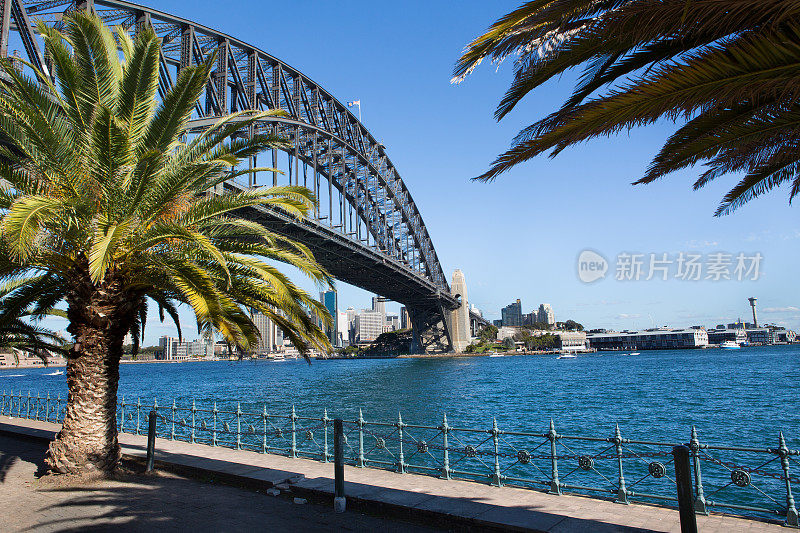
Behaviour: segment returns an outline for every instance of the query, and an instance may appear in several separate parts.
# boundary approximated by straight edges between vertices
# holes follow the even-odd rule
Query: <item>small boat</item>
[[[740,349],[740,345],[734,341],[727,340],[729,341],[725,341],[720,344],[720,348],[725,349]]]
[[[574,354],[570,353],[562,353],[556,358],[559,359],[573,359],[578,357]]]
[[[498,353],[492,353],[488,356],[491,357],[504,357],[504,354]]]
[[[640,352],[631,352],[629,355],[635,356],[636,355],[640,355]]]
[[[50,376],[54,376],[63,375],[65,371],[61,370],[57,370],[53,372],[45,374],[44,375]]]

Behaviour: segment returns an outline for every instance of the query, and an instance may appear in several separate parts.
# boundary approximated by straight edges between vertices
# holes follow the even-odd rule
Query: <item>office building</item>
[[[336,290],[328,290],[320,293],[320,300],[326,308],[332,319],[332,326],[325,326],[325,330],[330,341],[334,347],[339,347],[341,344],[338,339],[339,328],[338,323],[338,298]]]
[[[547,303],[541,303],[537,311],[537,322],[549,325],[555,325],[555,319],[553,310],[551,305]]]
[[[568,352],[584,352],[587,348],[587,336],[585,332],[581,331],[564,331],[556,333],[558,340],[558,346],[561,351]]]
[[[402,307],[400,313],[400,325],[401,329],[411,329],[411,321],[410,316],[406,307]]]
[[[516,302],[510,304],[501,310],[501,322],[502,326],[518,327],[522,326],[522,311],[521,300],[517,298]]]
[[[365,344],[374,341],[378,336],[384,332],[384,316],[380,311],[370,310],[362,310],[355,316],[355,343],[360,344]]]

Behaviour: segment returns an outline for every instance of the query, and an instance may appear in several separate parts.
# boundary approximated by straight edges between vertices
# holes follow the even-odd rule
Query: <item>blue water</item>
[[[198,402],[198,407],[216,401],[221,410],[241,401],[243,410],[261,411],[265,404],[269,413],[288,414],[293,404],[301,415],[320,417],[326,407],[330,417],[355,418],[361,407],[366,420],[394,421],[400,411],[406,423],[438,425],[446,412],[450,425],[490,428],[493,416],[501,429],[545,433],[552,417],[559,433],[604,437],[613,434],[614,423],[619,423],[623,437],[687,442],[692,424],[696,425],[703,442],[776,448],[779,430],[785,433],[789,447],[800,448],[800,345],[744,348],[733,352],[720,349],[647,351],[632,357],[609,352],[582,356],[572,360],[558,360],[553,356],[474,357],[466,358],[337,360],[315,361],[310,365],[302,361],[214,362],[174,364],[122,364],[119,398],[150,405],[156,398],[161,405]],[[65,396],[65,375],[49,376],[53,369],[4,369],[0,371],[0,389]]]
[[[127,403],[119,419],[125,431],[145,430],[147,410],[158,400],[160,436],[228,446],[287,454],[294,448],[302,456],[321,459],[332,441],[330,422],[319,421],[326,408],[328,416],[345,418],[346,460],[357,463],[361,441],[368,465],[396,469],[402,448],[407,471],[440,475],[449,452],[449,470],[454,476],[488,482],[498,471],[510,484],[547,489],[552,479],[551,444],[544,436],[552,419],[560,437],[555,445],[563,489],[614,498],[619,487],[619,463],[614,444],[602,439],[613,437],[615,424],[619,424],[622,438],[640,442],[625,442],[620,451],[630,499],[670,503],[675,494],[671,445],[689,442],[693,424],[702,445],[758,448],[762,451],[707,449],[699,453],[706,498],[719,509],[774,518],[786,516],[786,488],[782,466],[776,454],[765,449],[778,448],[779,432],[784,432],[789,449],[800,450],[800,345],[748,348],[732,351],[718,349],[647,351],[635,356],[610,353],[580,355],[577,359],[558,360],[552,355],[531,356],[405,359],[290,361],[257,361],[168,364],[126,364],[121,367],[120,399]],[[65,375],[52,375],[53,369],[0,370],[0,390],[65,397]],[[793,490],[800,493],[800,452],[788,458]],[[63,414],[63,400],[56,410],[51,402],[34,402],[30,416],[44,418],[45,406]],[[751,472],[751,482],[743,487],[734,486],[732,472]],[[446,447],[440,426],[444,412],[451,428]],[[401,436],[397,427],[372,422],[395,422],[400,412],[406,425]],[[496,444],[490,431],[494,417],[501,432]],[[360,430],[356,423],[360,407],[368,424]],[[317,419],[289,419],[293,404],[299,416]],[[579,465],[589,457],[595,462],[585,471]],[[29,403],[16,401],[16,408],[24,414]],[[749,506],[750,510],[735,509],[731,504]],[[666,475],[652,476],[654,466]],[[194,400],[198,411],[188,411]],[[219,412],[210,412],[215,401]]]

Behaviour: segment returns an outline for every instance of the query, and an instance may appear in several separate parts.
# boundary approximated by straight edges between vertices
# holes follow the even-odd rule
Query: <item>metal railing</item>
[[[800,482],[797,474],[800,451],[788,448],[782,432],[777,435],[775,449],[710,444],[700,440],[698,431],[692,426],[687,443],[640,440],[624,437],[618,425],[606,436],[593,437],[558,433],[552,419],[544,432],[505,431],[494,420],[490,428],[473,428],[450,425],[445,415],[439,425],[409,424],[399,416],[396,421],[367,421],[360,412],[357,419],[344,421],[345,462],[354,466],[383,468],[402,473],[414,473],[543,490],[555,494],[570,492],[601,496],[623,504],[638,501],[675,505],[676,495],[672,447],[683,444],[691,448],[694,483],[694,503],[697,513],[708,513],[710,508],[745,515],[783,519],[784,525],[798,526],[798,514],[793,495]],[[147,414],[151,409],[157,412],[157,435],[162,438],[330,462],[333,456],[333,421],[324,410],[321,417],[298,416],[293,406],[288,414],[269,412],[265,404],[260,410],[242,410],[241,404],[219,409],[215,401],[208,406],[151,403],[128,402],[123,398],[118,407],[118,430],[139,435],[147,431]],[[62,422],[67,401],[57,397],[3,392],[0,414],[57,423]]]

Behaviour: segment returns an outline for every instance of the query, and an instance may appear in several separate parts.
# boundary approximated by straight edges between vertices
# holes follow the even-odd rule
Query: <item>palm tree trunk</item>
[[[76,340],[68,355],[67,368],[68,400],[62,429],[50,445],[45,461],[51,471],[59,473],[78,473],[96,471],[110,472],[115,468],[120,458],[116,421],[117,393],[123,339],[132,321],[134,305],[130,298],[114,290],[117,283],[105,282],[99,287],[83,282],[67,298],[70,324],[68,330]]]

